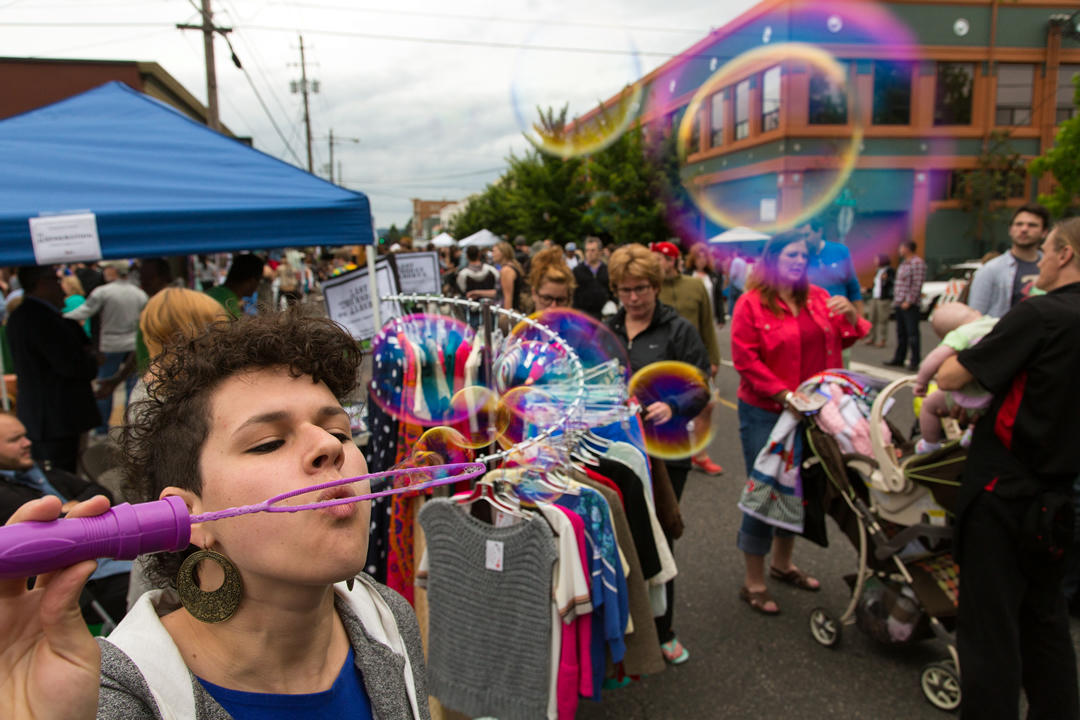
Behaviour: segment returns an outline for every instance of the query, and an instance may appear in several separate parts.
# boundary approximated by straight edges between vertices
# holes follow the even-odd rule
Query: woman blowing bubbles
[[[156,718],[428,718],[427,695],[418,626],[406,601],[360,572],[367,552],[369,505],[360,503],[295,514],[262,514],[192,527],[190,548],[182,553],[151,556],[150,575],[159,589],[144,595],[108,640],[93,641],[80,617],[78,593],[95,564],[89,561],[40,578],[34,590],[27,592],[25,580],[0,581],[0,718],[92,718]],[[168,349],[148,387],[149,398],[124,431],[123,445],[134,501],[180,496],[193,514],[260,502],[275,494],[366,473],[366,461],[352,442],[349,421],[339,401],[354,388],[359,357],[354,341],[330,322],[281,314],[216,324],[203,335]],[[50,497],[23,506],[10,522],[54,519],[60,502]],[[109,504],[99,496],[76,507],[70,516],[93,516],[105,511]],[[367,492],[367,483],[344,487],[350,495]],[[352,590],[336,583],[355,578]]]
[[[870,324],[858,315],[852,304],[842,296],[830,297],[824,289],[809,284],[806,273],[808,253],[806,242],[783,234],[770,240],[753,272],[747,290],[735,306],[732,324],[732,358],[741,381],[738,390],[739,430],[748,477],[760,450],[764,447],[782,411],[792,408],[792,401],[807,400],[794,392],[802,381],[826,369],[842,365],[841,350],[867,334]],[[755,610],[767,614],[778,614],[779,608],[767,590],[764,556],[772,550],[770,577],[804,590],[817,591],[820,583],[800,570],[793,564],[794,535],[745,513],[736,543],[744,553],[746,565],[745,581],[739,596]]]

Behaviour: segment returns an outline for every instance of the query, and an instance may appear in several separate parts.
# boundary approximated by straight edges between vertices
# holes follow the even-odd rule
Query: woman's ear
[[[194,515],[203,512],[201,498],[193,491],[172,486],[168,486],[161,491],[159,499],[164,499],[168,497],[180,497],[184,502],[189,514]],[[202,524],[192,526],[190,544],[200,547],[209,547],[213,540],[212,533],[206,530]]]

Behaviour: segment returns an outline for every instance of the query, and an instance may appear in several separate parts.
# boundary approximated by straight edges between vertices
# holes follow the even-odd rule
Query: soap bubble
[[[372,353],[377,370],[369,384],[369,398],[391,416],[401,421],[422,426],[438,426],[460,421],[452,405],[454,369],[451,364],[456,360],[456,350],[464,343],[471,344],[476,336],[473,329],[460,320],[442,315],[421,313],[395,318],[386,323],[373,340]]]
[[[610,380],[621,379],[624,383],[629,377],[629,364],[625,346],[608,327],[585,313],[570,308],[551,308],[532,315],[531,318],[554,332],[574,350],[581,362],[584,372],[608,363],[614,368]],[[544,342],[549,343],[553,342],[547,334],[526,322],[519,322],[511,332],[511,340]]]
[[[822,48],[804,43],[778,43],[756,47],[725,63],[695,92],[677,130],[677,146],[685,188],[700,211],[719,227],[748,227],[771,235],[808,222],[830,204],[849,180],[862,147],[863,125],[853,89],[854,67],[842,64]],[[761,126],[760,136],[774,131],[776,144],[758,144],[745,150],[745,162],[728,170],[722,163],[715,172],[704,173],[705,164],[701,162],[700,124],[705,107],[735,121],[735,143],[755,122]],[[791,138],[781,125],[785,110],[784,78],[808,72],[819,91],[820,113],[838,121],[838,132],[828,137]],[[749,79],[756,79],[763,97],[761,109],[752,108]],[[785,157],[785,164],[775,167],[767,161],[776,157]],[[776,178],[771,184],[760,182],[763,175]],[[735,113],[727,113],[728,103],[734,103]],[[767,166],[760,171],[749,172],[755,165]],[[760,118],[750,118],[754,112],[760,112]],[[723,144],[712,138],[709,143]]]
[[[679,361],[663,361],[644,366],[631,377],[629,388],[630,395],[641,405],[643,411],[656,402],[674,403],[680,410],[673,410],[672,418],[665,423],[643,422],[645,445],[649,454],[664,459],[680,459],[692,456],[705,449],[712,438],[710,393],[704,373],[698,367]]]
[[[496,438],[502,448],[510,448],[528,438],[533,437],[557,423],[562,413],[560,405],[552,396],[537,387],[519,386],[510,389],[499,398],[495,411]]]
[[[514,63],[511,90],[512,105],[519,126],[528,141],[543,152],[563,158],[581,157],[600,151],[618,139],[637,116],[640,109],[642,68],[638,52],[625,32],[596,27],[572,28],[549,23],[537,26],[527,37]],[[611,88],[624,87],[621,93],[598,110],[599,99],[611,97]],[[554,124],[542,119],[539,113],[553,112]],[[560,123],[559,113],[564,107],[566,114]]]
[[[498,399],[494,391],[484,386],[469,386],[455,393],[451,402],[453,420],[451,427],[462,436],[465,447],[475,449],[486,447],[495,442],[495,411]]]
[[[570,375],[566,352],[559,346],[553,343],[532,340],[510,341],[505,351],[496,359],[494,372],[499,392],[505,392],[513,387],[535,385],[569,381]]]
[[[426,460],[431,455],[440,461],[436,463],[428,463],[425,459],[425,464],[452,464],[468,462],[473,458],[470,449],[470,442],[462,433],[455,429],[447,426],[438,426],[427,430],[420,437],[414,446],[412,454],[417,455],[424,454]]]

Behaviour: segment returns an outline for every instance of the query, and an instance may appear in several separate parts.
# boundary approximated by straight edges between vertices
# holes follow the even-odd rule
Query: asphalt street
[[[822,582],[820,593],[803,592],[774,581],[769,586],[782,611],[772,618],[752,611],[737,595],[743,579],[743,558],[733,543],[741,517],[736,504],[745,477],[734,407],[738,377],[729,363],[720,369],[717,385],[723,401],[714,410],[715,435],[709,454],[726,469],[718,478],[692,471],[681,505],[686,531],[674,548],[677,564],[675,629],[691,656],[686,663],[618,689],[604,691],[602,703],[583,702],[577,716],[584,720],[670,720],[688,718],[875,718],[934,719],[948,716],[928,703],[920,688],[920,671],[925,664],[948,657],[944,646],[935,640],[907,647],[881,645],[853,625],[844,627],[839,646],[830,650],[818,644],[810,635],[808,617],[813,608],[822,606],[838,617],[850,597],[842,577],[857,567],[856,550],[830,521],[830,548],[798,540],[794,561]],[[898,376],[894,369],[880,365],[891,357],[896,338],[891,338],[886,349],[856,345],[851,358],[854,369],[876,372],[890,379]],[[938,342],[923,322],[923,354]],[[720,336],[724,359],[730,359],[730,342],[726,329]],[[1080,638],[1080,626],[1073,622],[1074,641]]]

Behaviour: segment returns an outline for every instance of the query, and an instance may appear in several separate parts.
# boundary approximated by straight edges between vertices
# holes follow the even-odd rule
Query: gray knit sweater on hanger
[[[509,527],[497,528],[469,515],[467,509],[450,500],[438,499],[426,503],[418,515],[427,541],[429,625],[428,688],[444,705],[473,717],[492,716],[505,720],[535,720],[546,717],[549,687],[552,613],[552,567],[558,556],[550,526],[538,514]],[[502,570],[490,569],[494,557],[500,558]]]

